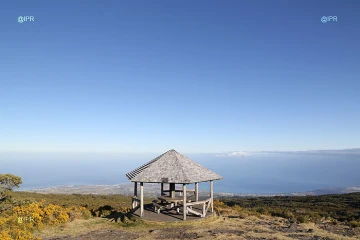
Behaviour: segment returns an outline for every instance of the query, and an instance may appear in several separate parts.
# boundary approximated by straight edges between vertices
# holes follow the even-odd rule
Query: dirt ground
[[[98,239],[105,240],[132,239],[138,239],[139,235],[121,230],[100,230],[96,231],[92,231],[88,233],[79,235],[77,236],[69,236],[50,238],[45,238],[42,240],[100,240]]]

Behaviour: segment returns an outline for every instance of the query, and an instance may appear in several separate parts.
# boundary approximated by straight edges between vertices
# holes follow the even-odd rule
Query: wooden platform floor
[[[145,205],[144,206],[144,215],[142,219],[152,221],[166,222],[170,222],[183,221],[183,214],[181,211],[178,215],[175,210],[167,210],[165,209],[160,211],[160,214],[157,214],[157,213],[153,211],[152,204],[147,204]],[[191,214],[187,214],[186,221],[202,220],[209,217],[213,215],[210,211],[209,209],[208,211],[205,218]],[[196,205],[192,207],[195,211],[202,212],[201,207],[200,205]],[[140,217],[140,208],[133,213],[133,216],[138,217]]]

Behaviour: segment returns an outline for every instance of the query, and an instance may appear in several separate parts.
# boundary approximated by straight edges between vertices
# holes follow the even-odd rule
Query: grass
[[[333,233],[320,228],[316,223],[303,223],[298,225],[301,232],[288,232],[280,231],[287,226],[287,220],[280,217],[275,217],[263,215],[257,216],[249,216],[241,219],[237,218],[224,218],[215,215],[200,221],[176,222],[167,223],[138,220],[131,226],[124,226],[123,222],[118,223],[110,222],[109,219],[97,217],[89,220],[76,220],[63,226],[48,228],[36,234],[37,237],[47,237],[74,236],[87,233],[91,231],[108,229],[117,230],[121,230],[125,233],[135,233],[139,235],[138,239],[176,239],[180,238],[189,239],[194,236],[198,239],[272,239],[287,240],[296,238],[301,239],[317,238],[338,240],[336,239],[352,240],[359,239],[360,233],[356,236],[350,237]],[[156,230],[156,233],[149,233],[151,230]],[[341,229],[345,227],[338,225],[337,227]],[[312,232],[307,232],[308,229],[312,229]]]
[[[47,227],[35,233],[36,237],[47,238],[66,236],[75,236],[101,230],[115,230],[122,234],[136,234],[139,239],[176,239],[181,238],[188,239],[262,239],[309,239],[313,238],[334,239],[343,239],[347,240],[360,239],[360,228],[359,223],[360,211],[359,207],[360,201],[360,193],[355,194],[333,195],[314,197],[290,197],[256,198],[227,198],[213,207],[221,216],[215,215],[199,221],[159,222],[147,221],[122,214],[126,217],[124,221],[116,222],[110,216],[104,217],[93,217],[87,220],[77,219],[68,223],[53,227]],[[113,195],[107,196],[74,194],[70,195],[58,194],[47,194],[16,192],[11,195],[18,199],[29,198],[37,200],[43,199],[47,202],[63,206],[71,206],[76,205],[85,206],[94,212],[103,210],[103,213],[110,213],[114,210],[123,209],[131,205],[131,198],[119,195]],[[302,217],[308,217],[310,221],[298,221],[297,231],[289,231],[289,216],[296,221]]]
[[[115,229],[116,227],[117,226],[112,226],[106,219],[102,218],[94,218],[86,220],[81,219],[77,219],[69,223],[64,224],[59,226],[52,227],[48,227],[39,231],[34,233],[35,238],[36,237],[47,238],[55,237],[68,236],[74,236],[86,233],[90,230],[92,231],[102,229]]]
[[[307,222],[314,222],[319,221],[323,218],[333,219],[335,221],[348,223],[352,222],[355,227],[360,220],[360,193],[353,193],[349,194],[333,195],[311,196],[297,196],[273,197],[231,198],[225,198],[221,199],[227,206],[237,206],[248,210],[247,213],[252,212],[256,212],[260,214],[290,218],[302,223]]]

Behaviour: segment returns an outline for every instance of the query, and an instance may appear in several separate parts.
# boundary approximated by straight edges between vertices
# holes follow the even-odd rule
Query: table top
[[[173,198],[165,196],[159,196],[158,199],[160,200],[164,200],[168,202],[172,202],[183,201],[183,197],[181,196],[177,196]]]
[[[183,192],[183,190],[177,189],[173,191],[177,192]],[[195,190],[186,190],[186,192],[195,192]],[[163,190],[163,192],[171,192],[171,190],[167,189],[168,190]]]

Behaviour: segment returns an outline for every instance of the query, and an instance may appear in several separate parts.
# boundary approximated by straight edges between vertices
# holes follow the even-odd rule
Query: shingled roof
[[[129,180],[133,182],[164,183],[187,183],[204,182],[214,180],[219,180],[223,178],[219,175],[200,165],[174,150],[172,149],[157,157],[149,162],[130,172],[126,175]]]

